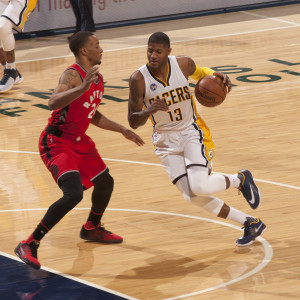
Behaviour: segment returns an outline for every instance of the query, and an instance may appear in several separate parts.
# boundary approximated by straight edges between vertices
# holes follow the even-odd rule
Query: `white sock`
[[[241,182],[237,175],[239,174],[235,174],[233,175],[226,175],[230,182],[230,189],[231,187],[238,188]]]
[[[16,69],[15,62],[9,63],[7,61],[6,66],[6,68],[9,69]]]
[[[245,223],[247,217],[253,217],[240,211],[232,207],[230,207],[230,210],[228,215],[226,219],[234,221],[242,225]]]

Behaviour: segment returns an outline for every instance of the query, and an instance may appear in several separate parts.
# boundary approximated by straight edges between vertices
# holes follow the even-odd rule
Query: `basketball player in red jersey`
[[[69,46],[77,62],[65,70],[60,79],[57,87],[49,100],[49,107],[52,111],[45,130],[41,134],[39,144],[40,155],[44,163],[63,192],[63,197],[51,205],[43,218],[31,235],[17,246],[15,250],[16,255],[27,264],[36,269],[40,269],[40,264],[37,258],[37,251],[40,241],[45,235],[52,228],[72,209],[82,200],[84,190],[94,186],[92,197],[92,206],[86,222],[82,227],[80,234],[81,239],[104,243],[121,243],[123,238],[105,229],[101,224],[101,218],[109,202],[113,189],[114,182],[107,167],[99,155],[91,138],[85,134],[90,123],[100,128],[121,133],[126,138],[140,146],[144,144],[143,140],[132,131],[117,123],[107,118],[97,110],[104,92],[103,78],[99,73],[99,65],[101,61],[103,51],[99,44],[98,38],[90,32],[83,31],[73,35],[69,42]]]

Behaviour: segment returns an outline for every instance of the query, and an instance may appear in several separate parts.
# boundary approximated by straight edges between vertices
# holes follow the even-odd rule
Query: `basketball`
[[[194,90],[196,98],[201,105],[208,107],[214,107],[221,104],[225,99],[227,94],[227,88],[223,81],[220,77],[216,76],[212,76],[210,75],[204,77],[198,81],[196,85]]]

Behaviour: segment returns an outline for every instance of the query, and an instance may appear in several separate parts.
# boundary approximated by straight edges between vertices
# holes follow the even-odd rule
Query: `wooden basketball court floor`
[[[263,201],[257,211],[252,211],[242,196],[235,189],[216,194],[229,205],[262,219],[267,226],[266,232],[251,247],[237,248],[234,241],[243,234],[240,226],[215,217],[185,201],[169,180],[154,153],[151,141],[152,128],[150,122],[136,132],[145,139],[146,144],[141,149],[117,134],[90,127],[87,133],[93,138],[115,181],[115,189],[103,221],[108,229],[124,237],[124,243],[117,245],[107,245],[83,242],[79,237],[79,231],[89,212],[91,190],[86,191],[82,202],[72,211],[42,240],[38,255],[43,268],[39,271],[33,271],[18,260],[13,252],[15,245],[31,233],[51,203],[61,197],[61,193],[39,157],[37,147],[39,135],[49,116],[47,100],[62,71],[74,62],[67,44],[67,35],[31,39],[17,41],[17,65],[25,80],[9,92],[0,96],[0,162],[0,203],[1,299],[22,299],[25,294],[33,299],[141,299],[157,300],[162,299],[300,299],[300,242],[299,227],[300,205],[300,33],[300,4],[284,6],[133,26],[96,31],[104,51],[101,71],[105,79],[105,99],[99,109],[108,117],[127,126],[128,79],[131,73],[146,62],[146,45],[148,36],[155,31],[164,31],[170,36],[174,55],[190,55],[200,66],[206,66],[228,73],[235,86],[222,105],[215,108],[197,107],[212,131],[216,147],[213,171],[232,174],[244,167],[251,170],[261,191]],[[107,295],[97,296],[90,291],[82,294],[71,289],[61,288],[61,282],[66,279],[97,291],[104,290]],[[58,279],[50,284],[53,275]]]

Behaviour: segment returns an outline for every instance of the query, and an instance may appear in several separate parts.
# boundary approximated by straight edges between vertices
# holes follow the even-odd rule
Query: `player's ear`
[[[169,56],[172,50],[172,48],[169,48],[168,50],[168,54]]]
[[[81,55],[86,56],[87,54],[87,49],[85,48],[80,48],[79,51]]]

